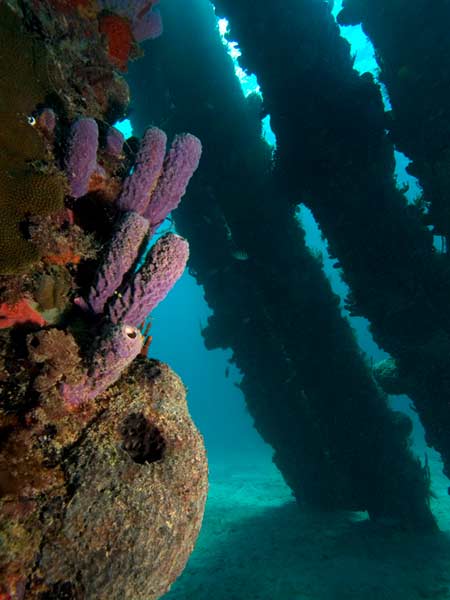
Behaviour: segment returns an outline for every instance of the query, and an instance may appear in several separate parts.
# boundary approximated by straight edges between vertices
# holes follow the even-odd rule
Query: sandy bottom
[[[317,514],[300,510],[292,500],[289,490],[274,467],[266,462],[249,465],[226,465],[215,462],[211,464],[210,491],[203,527],[196,547],[184,572],[163,600],[389,600],[450,599],[450,499],[447,493],[448,481],[441,475],[438,460],[432,455],[430,462],[434,490],[433,509],[442,531],[435,535],[414,535],[374,525],[368,521],[364,513]]]

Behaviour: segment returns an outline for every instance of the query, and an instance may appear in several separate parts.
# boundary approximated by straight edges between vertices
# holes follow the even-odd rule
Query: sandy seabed
[[[368,521],[365,513],[349,513],[329,514],[306,512],[297,506],[277,470],[270,464],[259,461],[249,464],[210,462],[210,491],[202,530],[196,547],[184,572],[163,600],[389,600],[450,599],[450,499],[447,493],[449,482],[442,474],[438,458],[431,453],[430,463],[434,495],[432,507],[441,531],[434,535],[420,535],[403,532],[391,527],[376,525]]]

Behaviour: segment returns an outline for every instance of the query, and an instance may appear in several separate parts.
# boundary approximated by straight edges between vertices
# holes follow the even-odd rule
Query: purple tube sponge
[[[120,294],[115,295],[111,300],[108,306],[108,315],[111,323],[123,323],[137,327],[143,322],[148,315],[166,296],[183,272],[189,255],[189,247],[187,241],[178,235],[168,233],[157,240],[149,252],[142,267],[128,283]]]
[[[118,380],[122,373],[131,363],[141,351],[143,343],[143,336],[137,328],[127,325],[108,325],[103,331],[90,359],[92,366],[86,375],[84,382],[76,385],[71,385],[64,383],[60,386],[60,393],[69,406],[74,408],[104,392],[107,388]]]
[[[150,39],[154,39],[160,36],[163,31],[163,26],[160,11],[152,9],[144,14],[141,18],[136,20],[133,24],[132,30],[134,37],[137,42],[141,42]]]
[[[113,127],[110,127],[106,135],[106,142],[105,146],[106,152],[112,156],[119,157],[122,153],[124,142],[124,135],[117,129]]]
[[[140,247],[149,228],[149,223],[145,218],[134,212],[127,212],[122,215],[118,223],[109,248],[103,262],[96,275],[95,283],[90,289],[87,301],[87,307],[97,314],[101,314],[107,301],[114,293],[120,285],[125,275],[137,259]]]
[[[159,4],[159,0],[98,0],[98,4],[102,8],[118,14],[125,17],[130,21],[134,38],[137,42],[141,42],[147,39],[153,39],[162,34],[162,23],[159,11],[154,9],[155,4]]]
[[[87,399],[91,399],[104,391],[118,379],[122,373],[140,353],[143,343],[143,336],[137,328],[123,324],[121,325],[109,326],[105,328],[103,334],[100,338],[99,343],[93,355],[92,364],[93,365],[89,373],[89,379],[91,384],[91,388]]]
[[[118,200],[118,209],[125,211],[134,211],[140,214],[144,213],[149,202],[150,196],[155,187],[162,170],[166,148],[167,137],[163,131],[155,127],[151,127],[146,131],[137,154],[133,173],[127,177],[124,183],[121,195]]]
[[[143,215],[150,221],[152,232],[162,223],[169,213],[177,207],[186,190],[188,182],[199,164],[202,148],[200,140],[191,134],[182,134],[175,137],[170,150],[164,161],[162,173]]]
[[[88,190],[89,180],[97,165],[96,160],[98,145],[98,138],[99,134],[97,124],[95,120],[91,118],[79,118],[71,125],[68,147],[68,152],[65,163],[65,169],[70,187],[70,193],[74,198],[78,198],[86,194]]]

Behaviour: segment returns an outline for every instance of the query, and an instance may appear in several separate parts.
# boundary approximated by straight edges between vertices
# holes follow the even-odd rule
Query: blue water
[[[211,312],[205,301],[203,291],[187,270],[168,297],[152,314],[152,342],[150,355],[166,362],[181,376],[188,390],[188,402],[193,419],[204,437],[210,464],[210,489],[203,528],[186,570],[167,595],[168,600],[361,600],[436,598],[450,598],[450,581],[441,573],[450,572],[448,537],[441,546],[427,537],[412,543],[389,531],[373,533],[365,513],[343,514],[317,514],[298,511],[289,488],[272,462],[272,450],[256,432],[239,387],[241,374],[232,361],[232,351],[206,351],[201,333]],[[327,251],[327,243],[309,210],[300,205],[297,216],[306,233],[306,242],[311,251],[322,256],[324,273],[341,299],[341,314],[352,324],[359,346],[373,364],[389,356],[373,341],[368,322],[363,318],[350,316],[343,306],[348,290]],[[434,496],[432,503],[441,528],[450,531],[450,504],[447,494],[448,481],[443,475],[439,456],[426,446],[423,429],[408,396],[390,396],[389,401],[391,408],[407,413],[413,421],[412,448],[423,464],[430,462]],[[377,66],[372,46],[360,27],[342,28],[342,33],[351,43],[356,68],[361,72],[370,71],[377,77]],[[419,183],[405,171],[409,161],[402,153],[396,152],[396,174],[399,187],[407,185],[406,197],[410,203],[421,193]],[[236,74],[246,94],[260,90],[256,76],[243,71],[238,65],[239,51],[236,43],[227,44],[236,64]],[[423,579],[435,581],[434,587],[421,586],[422,559],[424,555],[436,557]],[[264,120],[263,135],[275,147],[276,141],[267,115]],[[382,90],[386,109],[391,109],[387,91]],[[339,12],[341,3],[335,1],[334,14]],[[222,33],[226,31],[226,22],[219,25]]]
[[[201,330],[211,312],[205,301],[202,289],[186,271],[169,296],[152,314],[152,327],[153,339],[150,355],[169,363],[182,378],[189,390],[189,405],[195,421],[205,437],[211,464],[230,461],[243,454],[250,460],[270,461],[271,450],[254,430],[251,418],[246,410],[243,396],[239,389],[240,373],[231,362],[231,351],[225,352],[221,350],[207,351],[204,346]],[[336,261],[329,258],[326,241],[311,213],[305,206],[299,205],[298,218],[306,233],[306,242],[311,251],[319,253],[322,257],[324,273],[330,281],[334,292],[340,296],[342,313],[351,323],[362,351],[375,363],[389,356],[376,345],[369,330],[369,323],[363,317],[351,317],[344,308],[344,300],[348,292],[339,270],[334,267]],[[355,61],[354,67],[362,73],[369,71],[377,78],[378,68],[372,44],[359,26],[341,28],[341,33],[350,42]],[[256,76],[243,70],[239,65],[240,50],[236,42],[227,41],[225,37],[228,27],[226,19],[219,19],[218,26],[228,51],[234,62],[236,75],[245,95],[261,92]],[[391,406],[407,413],[414,421],[414,445],[421,456],[425,450],[423,429],[406,396],[391,397]],[[407,198],[411,201],[420,193],[420,187],[416,179],[407,173],[406,168],[410,161],[401,153],[396,151],[396,174],[399,187],[408,184]],[[270,114],[263,121],[263,135],[271,145],[276,145],[276,138],[270,127]],[[341,9],[342,1],[334,2],[333,13],[335,17]],[[386,109],[390,108],[388,94],[383,90]],[[122,130],[130,135],[130,124],[127,120]],[[178,338],[180,330],[184,337],[176,345],[171,341]],[[232,435],[234,444],[229,444]]]
[[[152,333],[153,339],[150,351],[150,355],[166,362],[180,375],[188,390],[188,401],[192,417],[204,436],[212,469],[215,463],[241,461],[243,456],[250,462],[263,457],[270,462],[271,450],[261,439],[254,429],[251,418],[246,410],[242,393],[238,387],[241,377],[240,373],[234,365],[230,363],[231,351],[225,352],[221,350],[206,351],[200,331],[211,312],[204,299],[202,288],[198,286],[192,276],[185,272],[165,301],[158,306],[152,314]]]

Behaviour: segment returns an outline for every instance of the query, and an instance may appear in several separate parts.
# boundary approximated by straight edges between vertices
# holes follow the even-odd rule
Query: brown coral
[[[11,495],[0,511],[7,532],[4,558],[9,557],[3,577],[4,586],[0,593],[10,591],[6,582],[19,580],[28,586],[27,598],[55,597],[62,588],[85,600],[155,600],[163,595],[183,569],[192,550],[201,525],[207,490],[207,467],[203,441],[189,417],[182,381],[165,365],[139,357],[133,364],[127,376],[97,400],[97,416],[80,428],[77,438],[52,470],[64,469],[66,489],[54,487],[58,480],[48,480],[49,491],[41,494],[27,516],[19,516],[23,502]]]
[[[77,225],[73,223],[73,215],[66,209],[48,216],[35,216],[31,218],[29,230],[30,240],[37,249],[44,262],[50,265],[62,265],[77,264],[82,260],[95,258],[97,249],[93,235],[86,233]]]
[[[97,4],[95,0],[50,0],[50,3],[59,11],[66,14],[70,14],[72,12],[77,11],[82,18],[91,19],[95,18],[98,12],[98,8]]]
[[[10,334],[8,329],[0,329],[0,431],[15,423],[17,415],[21,415],[29,407],[31,400],[29,392],[30,386],[30,364],[21,351],[14,342]],[[0,432],[0,448],[5,436]]]
[[[69,383],[77,383],[80,376],[81,367],[80,366],[81,361],[77,344],[71,334],[58,329],[50,329],[31,334],[27,338],[27,344],[30,360],[36,364],[42,364],[43,367],[39,375],[35,378],[33,386],[35,390],[41,393],[47,391],[63,379]]]
[[[0,232],[0,273],[7,274],[22,272],[26,270],[30,264],[38,260],[39,256],[37,248],[28,240],[24,238],[21,228],[29,215],[47,215],[62,208],[64,200],[64,183],[62,177],[55,175],[47,175],[30,171],[25,169],[19,173],[11,174],[0,169],[0,210],[2,217]]]
[[[50,90],[46,46],[31,35],[25,36],[19,17],[4,3],[0,5],[0,142],[2,149],[0,160],[0,210],[1,214],[0,241],[0,274],[23,273],[39,256],[36,248],[24,237],[22,229],[27,218],[32,214],[47,215],[63,206],[64,186],[62,178],[57,175],[35,170],[33,165],[48,158],[45,142],[37,130],[27,120],[29,115]]]
[[[67,305],[69,301],[69,294],[73,286],[73,280],[70,274],[66,268],[59,266],[49,267],[45,272],[39,272],[38,271],[34,296],[39,308],[44,314],[47,321],[57,318]],[[47,311],[53,311],[51,314]]]

